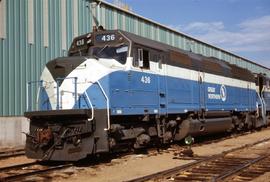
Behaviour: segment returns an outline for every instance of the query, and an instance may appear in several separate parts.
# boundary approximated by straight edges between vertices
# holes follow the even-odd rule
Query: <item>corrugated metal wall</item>
[[[22,115],[26,108],[26,82],[34,80],[38,80],[42,70],[47,61],[57,57],[66,55],[68,47],[74,36],[90,31],[91,27],[92,27],[89,12],[90,2],[83,0],[1,0],[0,4],[5,10],[5,17],[1,19],[0,26],[4,21],[6,25],[5,29],[6,33],[5,36],[0,37],[0,79],[1,83],[0,94],[0,116],[7,116]],[[76,10],[74,6],[75,2],[78,5]],[[35,97],[34,92],[34,88],[32,88],[33,97]],[[67,8],[62,10],[64,4]],[[77,12],[77,16],[73,15]]]
[[[227,52],[198,41],[182,34],[169,29],[157,23],[152,22],[144,18],[119,9],[109,4],[92,0],[0,0],[0,79],[1,83],[0,94],[0,116],[7,116],[22,115],[26,108],[26,85],[27,81],[38,80],[42,70],[47,61],[67,54],[67,50],[74,36],[80,35],[91,31],[92,27],[95,23],[93,16],[107,29],[115,29],[117,28],[131,32],[178,47],[208,56],[214,56],[249,69],[259,73],[266,73],[270,76],[269,70],[249,62],[243,61],[243,58],[238,57]],[[34,92],[35,87],[31,90],[35,98]]]

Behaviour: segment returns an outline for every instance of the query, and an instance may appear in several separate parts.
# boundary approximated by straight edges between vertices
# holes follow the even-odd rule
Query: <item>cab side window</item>
[[[140,48],[136,49],[138,50],[137,56],[137,60],[135,60],[134,65],[135,66],[139,67],[143,69],[150,69],[150,52],[148,50]]]
[[[158,68],[161,69],[162,69],[163,59],[164,61],[164,56],[162,55],[158,55]]]

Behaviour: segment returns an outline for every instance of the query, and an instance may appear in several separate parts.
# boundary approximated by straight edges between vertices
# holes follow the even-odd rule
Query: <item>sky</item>
[[[121,0],[130,6],[133,12],[147,18],[177,30],[193,37],[221,48],[260,64],[270,68],[270,0],[166,0]],[[113,3],[115,0],[107,0],[107,2]]]

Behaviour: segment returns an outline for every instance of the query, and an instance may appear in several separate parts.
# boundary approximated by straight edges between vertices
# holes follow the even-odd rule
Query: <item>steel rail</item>
[[[25,150],[23,149],[17,149],[15,150],[10,150],[4,151],[0,151],[0,160],[5,158],[18,156],[23,155],[25,154]]]
[[[70,164],[65,164],[56,166],[48,167],[44,169],[29,169],[33,171],[30,171],[22,173],[18,173],[2,177],[0,177],[0,181],[11,181],[26,178],[24,177],[32,176],[56,170],[58,170],[66,168],[73,166],[73,164],[69,163]],[[38,165],[40,165],[41,164],[37,161],[35,162],[33,162],[22,164],[10,166],[0,168],[0,172],[5,172],[9,170],[16,170],[21,169],[27,167]]]
[[[15,180],[22,179],[29,176],[38,175],[46,172],[55,171],[53,170],[58,170],[66,168],[73,166],[73,164],[64,164],[66,165],[62,165],[50,167],[45,169],[41,169],[25,173],[18,174],[12,175],[6,177],[0,178],[0,181],[11,181]]]
[[[20,164],[10,166],[2,167],[0,168],[0,172],[13,169],[17,169],[25,167],[28,167],[33,165],[37,165],[40,164],[36,161],[34,162],[32,162]]]

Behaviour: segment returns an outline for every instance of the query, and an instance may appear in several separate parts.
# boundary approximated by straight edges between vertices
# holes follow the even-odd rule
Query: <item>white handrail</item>
[[[91,101],[86,91],[85,94],[89,103],[91,107],[91,109],[92,115],[90,119],[88,119],[88,121],[92,121],[94,118],[94,109]]]
[[[35,110],[39,109],[39,100],[40,90],[40,86],[38,86],[38,89],[36,99],[36,105]]]

